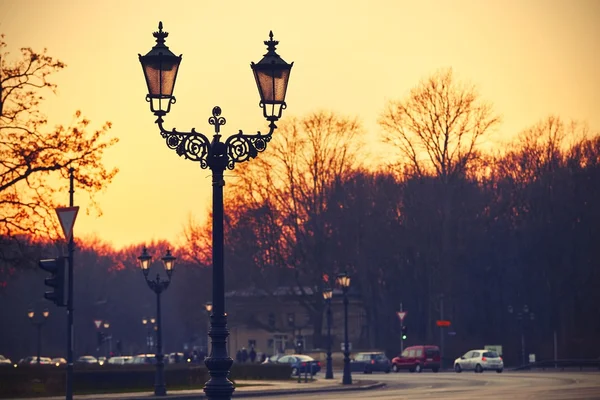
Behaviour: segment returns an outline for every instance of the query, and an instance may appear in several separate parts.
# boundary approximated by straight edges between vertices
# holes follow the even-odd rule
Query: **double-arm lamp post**
[[[342,384],[352,384],[352,378],[350,368],[350,354],[348,334],[348,305],[349,303],[347,294],[350,286],[350,276],[345,272],[337,275],[337,282],[341,287],[343,292],[344,300],[344,364]]]
[[[332,350],[331,331],[332,319],[331,306],[331,302],[333,291],[330,287],[323,290],[323,297],[326,303],[327,307],[327,353],[326,362],[327,360],[325,379],[333,379],[332,358]]]
[[[29,310],[27,314],[29,319],[32,323],[37,329],[37,365],[40,365],[41,347],[41,335],[42,327],[45,323],[49,315],[49,310],[45,309],[42,313],[42,317],[36,321],[34,318],[36,313],[32,310]]]
[[[149,269],[152,259],[148,253],[146,248],[144,247],[142,255],[138,257],[139,263],[144,275],[146,281],[149,287],[156,295],[157,306],[156,315],[157,330],[156,351],[156,363],[155,390],[154,392],[156,396],[166,396],[166,389],[164,377],[164,364],[162,350],[162,337],[161,314],[160,297],[162,292],[166,290],[170,284],[176,257],[172,256],[169,249],[166,254],[162,259],[164,267],[167,273],[167,280],[161,280],[160,274],[157,274],[155,280],[148,279]]]
[[[212,349],[205,363],[210,373],[210,379],[206,384],[204,390],[209,400],[221,400],[230,399],[234,390],[233,383],[227,378],[233,361],[229,356],[227,349],[227,338],[229,334],[225,309],[224,268],[223,196],[224,176],[225,169],[233,169],[236,163],[247,161],[264,151],[286,106],[285,99],[292,64],[287,63],[275,52],[278,41],[274,41],[272,31],[269,40],[264,42],[267,46],[267,52],[259,62],[251,65],[260,96],[259,106],[263,109],[263,115],[269,123],[269,133],[245,134],[241,131],[221,141],[220,129],[226,122],[218,105],[213,108],[212,115],[208,120],[209,124],[214,126],[215,133],[211,141],[207,136],[192,129],[188,132],[179,132],[174,129],[169,131],[163,127],[163,118],[170,110],[171,105],[175,103],[173,92],[181,58],[170,51],[164,42],[169,33],[162,31],[162,22],[159,22],[158,31],[153,33],[157,43],[145,56],[139,55],[148,89],[146,98],[154,115],[161,134],[169,148],[175,150],[178,155],[199,163],[200,168],[212,170],[213,201],[212,222],[213,293],[210,336],[212,340]]]

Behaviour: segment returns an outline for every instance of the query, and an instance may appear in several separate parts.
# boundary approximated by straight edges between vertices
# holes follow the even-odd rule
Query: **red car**
[[[419,345],[417,346],[412,346],[405,349],[402,354],[392,359],[392,370],[395,372],[405,369],[409,370],[411,372],[420,372],[424,369],[430,369],[434,372],[438,372],[440,368],[440,351],[438,346],[430,345]]]

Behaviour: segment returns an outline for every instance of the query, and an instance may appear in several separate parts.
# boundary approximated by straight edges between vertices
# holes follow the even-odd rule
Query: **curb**
[[[375,382],[370,384],[353,386],[339,386],[319,388],[297,389],[279,389],[262,391],[234,392],[232,398],[255,397],[267,397],[287,395],[298,394],[306,394],[323,393],[349,391],[368,390],[382,388],[387,385],[383,382]],[[175,394],[168,394],[164,397],[157,397],[153,396],[149,397],[143,397],[139,396],[135,397],[124,397],[118,399],[120,400],[141,400],[154,399],[183,400],[206,399],[206,395],[203,393]]]
[[[324,388],[306,389],[285,389],[260,392],[240,392],[236,395],[235,391],[232,398],[251,397],[263,397],[279,395],[323,393],[347,391],[370,390],[386,387],[386,384],[382,382],[377,382],[372,384],[360,386],[345,386]]]

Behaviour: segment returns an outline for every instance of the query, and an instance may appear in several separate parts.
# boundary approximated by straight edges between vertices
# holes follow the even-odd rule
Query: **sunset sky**
[[[210,136],[213,131],[207,121],[213,106],[219,105],[228,123],[221,129],[224,136],[242,129],[249,133],[268,130],[258,103],[259,99],[249,62],[258,62],[266,51],[263,42],[273,29],[280,56],[288,62],[295,62],[290,79],[285,116],[301,116],[321,108],[360,118],[371,140],[376,141],[381,131],[376,121],[387,100],[404,98],[410,89],[440,68],[452,67],[457,77],[477,85],[483,99],[491,102],[503,121],[495,135],[496,146],[550,114],[586,122],[597,131],[600,125],[600,0],[383,1],[321,0],[266,2],[241,0],[207,1],[132,1],[2,0],[0,7],[0,29],[14,56],[20,47],[47,48],[50,55],[66,62],[67,68],[53,77],[59,91],[43,104],[52,124],[68,124],[77,108],[92,121],[93,128],[108,120],[114,123],[110,133],[121,141],[107,153],[105,164],[121,169],[113,183],[97,199],[104,214],[100,218],[80,211],[75,227],[75,236],[95,235],[117,248],[154,239],[177,241],[189,217],[205,221],[211,202],[211,173],[165,147],[145,99],[146,89],[138,57],[154,45],[152,34],[161,20],[169,34],[167,44],[176,55],[184,54],[174,93],[178,100],[165,120],[166,127],[187,130],[193,127]],[[86,207],[85,197],[75,194],[75,204]],[[226,180],[235,179],[235,170],[227,172]]]

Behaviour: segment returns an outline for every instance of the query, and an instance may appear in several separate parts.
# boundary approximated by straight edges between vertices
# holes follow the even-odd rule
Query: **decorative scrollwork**
[[[169,148],[175,150],[178,155],[199,163],[202,169],[209,168],[213,169],[226,168],[232,170],[236,163],[244,162],[256,157],[259,153],[265,150],[276,127],[273,122],[269,125],[270,131],[264,135],[260,131],[252,135],[246,135],[241,130],[236,134],[227,138],[225,142],[220,142],[220,127],[226,123],[225,118],[220,116],[221,112],[220,107],[214,107],[212,111],[213,116],[209,118],[209,123],[215,126],[215,134],[212,142],[203,134],[193,129],[189,132],[178,132],[175,128],[170,131],[164,129],[162,116],[158,116],[156,122],[160,128],[161,134]]]
[[[246,135],[241,131],[237,134],[229,137],[226,141],[227,155],[228,157],[227,168],[231,170],[234,169],[234,164],[247,161],[257,156],[259,152],[263,152],[266,148],[268,143],[271,139],[271,132],[266,135],[262,135],[260,132],[255,135]]]
[[[161,131],[161,136],[165,139],[167,146],[171,149],[175,150],[178,155],[200,163],[201,168],[208,168],[208,163],[210,147],[210,143],[207,137],[201,133],[196,132],[193,128],[191,132],[178,132],[175,128],[171,131],[165,130],[162,124],[163,120],[160,118],[156,121]]]

